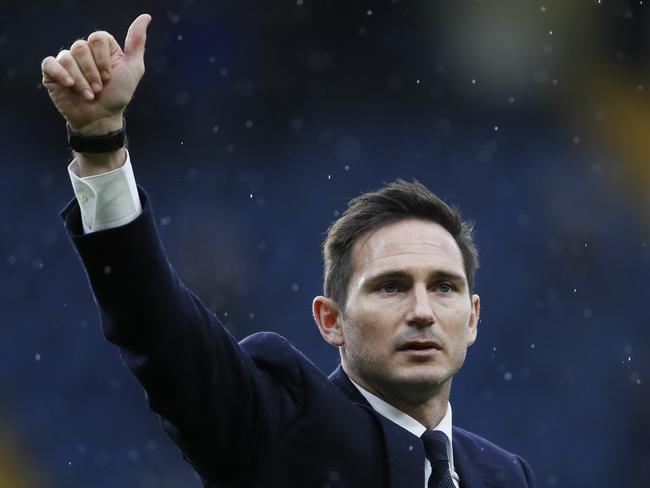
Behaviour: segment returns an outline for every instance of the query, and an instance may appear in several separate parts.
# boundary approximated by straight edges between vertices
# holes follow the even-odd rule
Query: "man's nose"
[[[428,293],[427,287],[423,284],[413,286],[410,307],[407,317],[407,324],[414,326],[427,326],[435,323],[435,315],[432,306],[431,300]]]

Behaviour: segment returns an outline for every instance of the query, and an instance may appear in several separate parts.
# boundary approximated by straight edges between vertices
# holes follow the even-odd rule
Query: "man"
[[[469,224],[462,222],[459,214],[418,183],[397,182],[353,199],[344,215],[330,227],[324,247],[325,270],[324,295],[313,299],[314,318],[324,339],[340,350],[341,366],[327,379],[309,360],[276,333],[257,333],[238,343],[207,308],[183,284],[167,260],[157,233],[146,193],[136,187],[124,137],[123,114],[144,72],[144,48],[150,15],[140,15],[129,28],[123,51],[110,33],[96,32],[42,63],[43,81],[54,103],[68,123],[70,147],[76,152],[69,170],[76,197],[62,213],[68,231],[86,269],[99,308],[105,337],[120,348],[123,358],[147,391],[150,408],[160,415],[164,427],[207,486],[248,487],[529,487],[535,484],[526,461],[475,435],[452,426],[449,398],[453,375],[462,367],[467,347],[475,341],[480,309],[479,296],[473,293],[478,259]]]

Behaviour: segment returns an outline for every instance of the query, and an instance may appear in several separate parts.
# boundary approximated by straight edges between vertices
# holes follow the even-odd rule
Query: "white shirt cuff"
[[[80,207],[84,232],[89,233],[124,225],[136,219],[140,214],[142,210],[130,158],[129,152],[126,150],[126,160],[123,166],[112,171],[98,175],[84,177],[80,177],[77,159],[73,160],[68,167],[68,171],[72,184],[74,192]]]

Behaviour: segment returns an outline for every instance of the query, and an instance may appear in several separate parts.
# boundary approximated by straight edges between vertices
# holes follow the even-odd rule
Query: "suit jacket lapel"
[[[501,467],[488,462],[482,459],[481,450],[479,446],[468,436],[458,429],[453,428],[453,443],[454,463],[455,469],[459,475],[460,485],[464,488],[483,488],[487,487],[506,488],[510,486],[505,477]]]
[[[424,461],[425,457],[422,443],[420,439],[374,410],[348,377],[340,365],[329,378],[351,401],[371,411],[380,423],[384,434],[386,452],[389,466],[389,484],[392,488],[415,487],[424,487]]]

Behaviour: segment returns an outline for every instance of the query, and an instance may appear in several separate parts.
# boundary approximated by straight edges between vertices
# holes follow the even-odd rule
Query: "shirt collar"
[[[412,417],[391,405],[381,398],[368,391],[354,381],[350,377],[350,380],[368,402],[374,410],[413,434],[419,437],[427,430],[425,426]],[[452,410],[451,405],[448,401],[446,412],[440,422],[431,430],[436,430],[441,431],[445,434],[449,441],[447,445],[447,452],[450,463],[453,469],[452,423]]]

